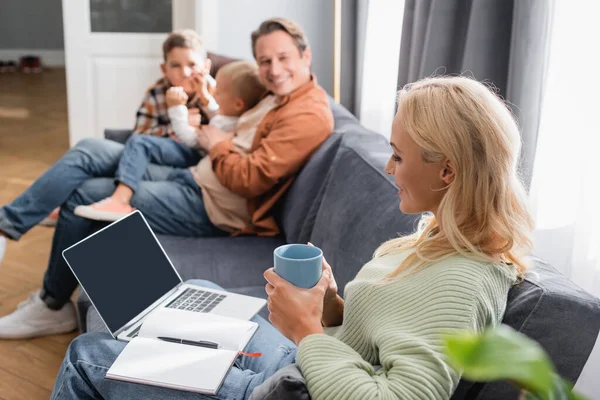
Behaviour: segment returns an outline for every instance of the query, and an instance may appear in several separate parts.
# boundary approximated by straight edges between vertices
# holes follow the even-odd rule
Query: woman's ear
[[[440,177],[445,184],[448,185],[452,183],[455,178],[455,172],[454,163],[450,160],[446,160],[443,169],[440,174]]]

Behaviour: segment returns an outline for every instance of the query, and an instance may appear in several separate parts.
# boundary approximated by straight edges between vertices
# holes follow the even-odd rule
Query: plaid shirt
[[[166,102],[166,91],[172,86],[165,78],[161,78],[152,86],[148,89],[141,105],[136,114],[136,121],[134,129],[134,133],[145,134],[149,134],[154,136],[169,137],[172,133],[172,129],[168,115],[168,108]],[[187,108],[199,108],[200,106],[197,99],[194,97],[187,102]]]

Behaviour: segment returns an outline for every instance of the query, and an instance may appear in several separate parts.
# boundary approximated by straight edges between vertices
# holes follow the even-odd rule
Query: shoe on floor
[[[22,56],[20,60],[19,65],[19,69],[24,73],[28,73],[32,72],[31,69],[32,66],[31,61],[31,57],[29,56]]]
[[[41,73],[42,71],[42,66],[40,57],[36,56],[32,56],[30,62],[30,64],[31,72],[36,73]]]
[[[61,209],[57,207],[43,220],[38,224],[44,226],[52,227],[56,226],[60,210]]]
[[[47,307],[41,298],[39,292],[32,293],[28,299],[20,303],[14,312],[6,316],[0,317],[0,339],[23,339],[72,332],[77,328],[77,321],[75,309],[71,302],[67,303],[59,310],[53,310]]]
[[[111,222],[116,221],[126,216],[136,209],[132,207],[115,201],[111,198],[107,198],[96,203],[86,206],[77,206],[74,211],[74,214],[81,217],[94,220]]]

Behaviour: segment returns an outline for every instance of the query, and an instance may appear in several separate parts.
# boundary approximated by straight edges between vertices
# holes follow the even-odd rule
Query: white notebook
[[[137,337],[128,343],[106,374],[106,378],[208,394],[216,394],[239,352],[243,350],[259,326],[255,322],[230,318],[206,313],[195,313],[173,309],[163,308],[155,311],[145,320]],[[165,337],[197,341],[207,341],[219,343],[218,349],[169,342],[157,339],[159,337]]]

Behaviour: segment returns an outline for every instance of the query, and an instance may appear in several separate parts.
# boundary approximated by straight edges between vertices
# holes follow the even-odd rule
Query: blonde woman
[[[443,354],[442,338],[444,334],[464,329],[479,330],[499,324],[504,314],[509,288],[522,277],[527,268],[525,257],[531,246],[532,221],[526,209],[525,192],[517,175],[517,161],[520,150],[519,132],[513,117],[501,100],[482,84],[464,77],[437,77],[423,80],[405,87],[399,92],[397,113],[392,126],[391,145],[393,152],[385,171],[395,177],[402,213],[426,213],[416,233],[384,243],[376,252],[374,258],[361,269],[355,279],[346,286],[344,299],[337,295],[337,287],[330,266],[324,261],[322,279],[313,289],[300,289],[285,281],[270,269],[266,271],[269,317],[276,330],[265,321],[257,318],[261,327],[246,351],[263,351],[263,358],[244,361],[232,369],[218,395],[219,399],[246,399],[253,389],[280,368],[297,360],[313,399],[449,399],[456,387],[461,373],[449,365]],[[141,398],[205,398],[200,395],[105,381],[103,373],[123,346],[110,339],[98,340],[76,340],[70,348],[56,383],[55,398],[67,398],[68,393],[87,393],[90,397]]]

